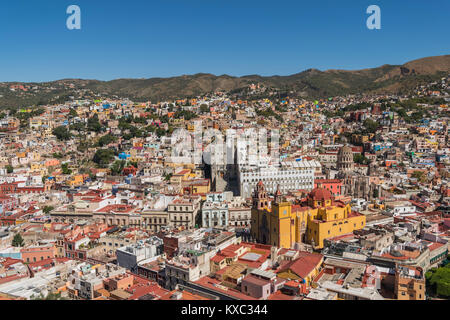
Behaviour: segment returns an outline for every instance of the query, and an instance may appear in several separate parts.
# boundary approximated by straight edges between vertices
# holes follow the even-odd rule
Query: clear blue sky
[[[0,2],[0,81],[44,81],[69,78],[99,79],[164,77],[198,73],[228,74],[238,76],[250,74],[273,75],[289,75],[309,68],[328,69],[356,69],[379,66],[385,64],[400,64],[418,58],[450,53],[450,0],[275,0],[93,0],[20,0]],[[66,28],[66,8],[72,4],[79,5],[82,11],[82,29],[71,31]],[[380,5],[382,15],[382,30],[371,30],[366,29],[366,8],[372,4]]]

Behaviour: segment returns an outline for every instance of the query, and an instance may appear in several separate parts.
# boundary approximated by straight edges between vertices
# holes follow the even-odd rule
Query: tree
[[[167,133],[166,132],[165,130],[161,128],[157,128],[156,131],[156,135],[159,137],[163,136]]]
[[[135,123],[141,124],[145,124],[147,123],[147,119],[144,117],[134,117],[132,121]]]
[[[72,169],[71,171],[68,167],[68,165],[69,164],[65,163],[61,165],[62,172],[63,174],[68,175],[72,174]]]
[[[127,164],[127,166],[132,166],[136,168],[138,168],[138,162],[129,161]]]
[[[15,247],[23,247],[24,245],[24,240],[20,234],[18,232],[14,237],[12,241],[12,246]]]
[[[58,128],[53,129],[52,134],[56,136],[58,140],[62,141],[66,141],[71,139],[72,136],[67,127],[63,126],[56,127]]]
[[[13,173],[14,169],[11,165],[8,165],[4,168],[6,168],[8,174]]]
[[[101,148],[102,147],[111,143],[117,141],[117,138],[109,134],[103,136],[98,140],[98,144]]]
[[[275,117],[275,119],[281,123],[284,123],[284,119],[283,118],[280,114],[277,114],[273,117]]]
[[[379,197],[379,193],[378,189],[374,189],[373,192],[373,196],[374,198],[378,198]]]
[[[18,111],[19,110],[15,107],[8,107],[7,109],[9,113],[9,116],[14,116]]]
[[[450,264],[448,264],[444,267],[438,268],[433,268],[429,270],[426,274],[426,278],[428,286],[431,287],[432,291],[439,296],[448,298],[450,295]]]
[[[80,132],[84,130],[85,128],[85,124],[81,122],[77,122],[75,123],[70,125],[70,130],[72,130]]]
[[[266,121],[263,119],[258,119],[257,122],[258,125],[262,126],[266,125]]]
[[[119,161],[115,161],[111,167],[112,168],[110,168],[113,175],[120,175],[122,172],[125,166],[126,162],[125,160],[117,160]]]
[[[115,156],[115,154],[114,150],[108,149],[98,149],[95,154],[93,158],[93,161],[99,165],[101,167],[105,168],[111,163]]]
[[[371,119],[366,119],[363,124],[364,127],[366,132],[371,133],[375,133],[379,125],[378,122],[375,121]]]
[[[426,178],[426,176],[424,172],[422,171],[414,171],[411,175],[412,178],[416,178],[417,180],[421,182],[425,182]]]
[[[69,112],[69,118],[74,118],[78,116],[78,114],[76,110],[72,108],[71,108]]]
[[[54,210],[54,207],[52,206],[46,206],[43,208],[43,212],[46,214],[50,214],[49,213]]]
[[[179,110],[175,113],[174,118],[179,119],[184,118],[184,119],[189,121],[197,116],[196,114],[190,111],[184,110]]]
[[[204,113],[208,113],[210,110],[208,106],[209,105],[203,104],[200,106],[200,112],[204,114]]]
[[[167,115],[162,115],[164,116],[161,116],[159,120],[163,123],[168,123],[169,121],[169,119]]]
[[[87,126],[88,130],[92,132],[96,132],[98,133],[102,131],[103,129],[102,125],[100,124],[99,119],[97,114],[94,114],[94,116],[88,119]]]
[[[353,159],[355,163],[361,164],[365,164],[365,165],[369,164],[369,159],[364,156],[361,154],[355,154]]]

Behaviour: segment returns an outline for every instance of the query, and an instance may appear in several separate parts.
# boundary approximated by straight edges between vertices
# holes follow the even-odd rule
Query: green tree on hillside
[[[421,182],[425,182],[426,181],[426,177],[425,172],[421,171],[414,171],[411,175],[412,178],[416,178],[417,180]]]
[[[117,160],[119,161],[115,161],[111,167],[112,168],[110,168],[113,175],[117,175],[121,174],[125,166],[126,162],[125,160]]]
[[[66,141],[71,139],[72,136],[69,130],[64,126],[60,126],[53,129],[52,134],[56,136],[58,140],[62,141]]]
[[[61,165],[62,173],[66,175],[68,175],[72,174],[72,169],[71,171],[68,167],[68,163],[65,163]]]
[[[12,241],[12,246],[15,247],[23,247],[24,245],[24,240],[20,234],[18,232],[14,237]]]
[[[103,136],[98,140],[98,146],[102,147],[109,144],[114,142],[117,141],[117,138],[111,135],[108,134]]]
[[[74,118],[78,116],[78,115],[75,109],[71,108],[69,112],[69,118]]]
[[[108,149],[98,149],[95,154],[93,158],[93,161],[99,165],[100,167],[105,168],[111,163],[115,156],[115,154],[114,150]]]
[[[366,119],[363,124],[365,130],[364,131],[368,133],[375,133],[377,129],[379,126],[378,122],[375,121],[371,119]]]
[[[88,119],[87,126],[87,127],[90,132],[94,132],[98,133],[102,131],[103,131],[104,128],[102,126],[99,121],[98,115],[96,114],[94,114],[94,116]]]

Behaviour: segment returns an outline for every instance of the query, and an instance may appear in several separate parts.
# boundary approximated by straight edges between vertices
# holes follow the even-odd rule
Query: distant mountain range
[[[420,84],[436,80],[450,73],[450,55],[444,55],[419,59],[400,65],[385,65],[375,68],[351,71],[343,70],[331,70],[323,71],[312,69],[288,76],[267,76],[251,75],[240,77],[225,75],[218,76],[210,74],[185,75],[171,78],[131,79],[120,79],[108,81],[68,79],[45,83],[0,83],[0,107],[17,106],[63,102],[67,97],[72,95],[76,96],[75,91],[82,88],[92,92],[106,96],[116,95],[120,97],[127,97],[139,101],[151,100],[155,102],[162,100],[196,96],[219,90],[223,91],[244,92],[244,88],[253,83],[260,83],[267,87],[273,88],[288,92],[290,96],[299,96],[309,98],[326,98],[332,96],[359,93],[406,93]],[[10,87],[16,85],[29,85],[47,89],[23,92],[19,91],[11,91]],[[70,88],[69,83],[74,86]]]

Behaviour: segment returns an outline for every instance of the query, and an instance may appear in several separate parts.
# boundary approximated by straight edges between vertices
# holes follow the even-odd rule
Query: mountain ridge
[[[52,94],[36,94],[36,100],[51,101],[78,89],[84,88],[103,95],[116,95],[122,97],[128,97],[135,100],[169,100],[186,97],[192,97],[216,91],[232,91],[241,92],[252,83],[260,83],[267,87],[283,90],[294,96],[314,98],[359,93],[401,93],[412,89],[422,82],[431,81],[450,74],[450,54],[441,56],[427,57],[410,61],[400,65],[385,64],[378,67],[355,70],[331,69],[323,71],[312,68],[286,76],[275,75],[271,76],[247,75],[237,77],[225,74],[219,76],[209,73],[201,73],[169,77],[159,77],[139,79],[125,78],[104,81],[92,79],[64,79],[46,82],[4,82],[0,83],[3,88],[14,85],[60,85],[68,82],[73,84],[75,88],[57,90]],[[0,106],[5,108],[5,104],[14,104],[14,95],[4,90],[0,92]],[[33,100],[30,94],[29,99],[22,99],[24,103],[31,103]],[[17,96],[19,106],[21,98]]]

